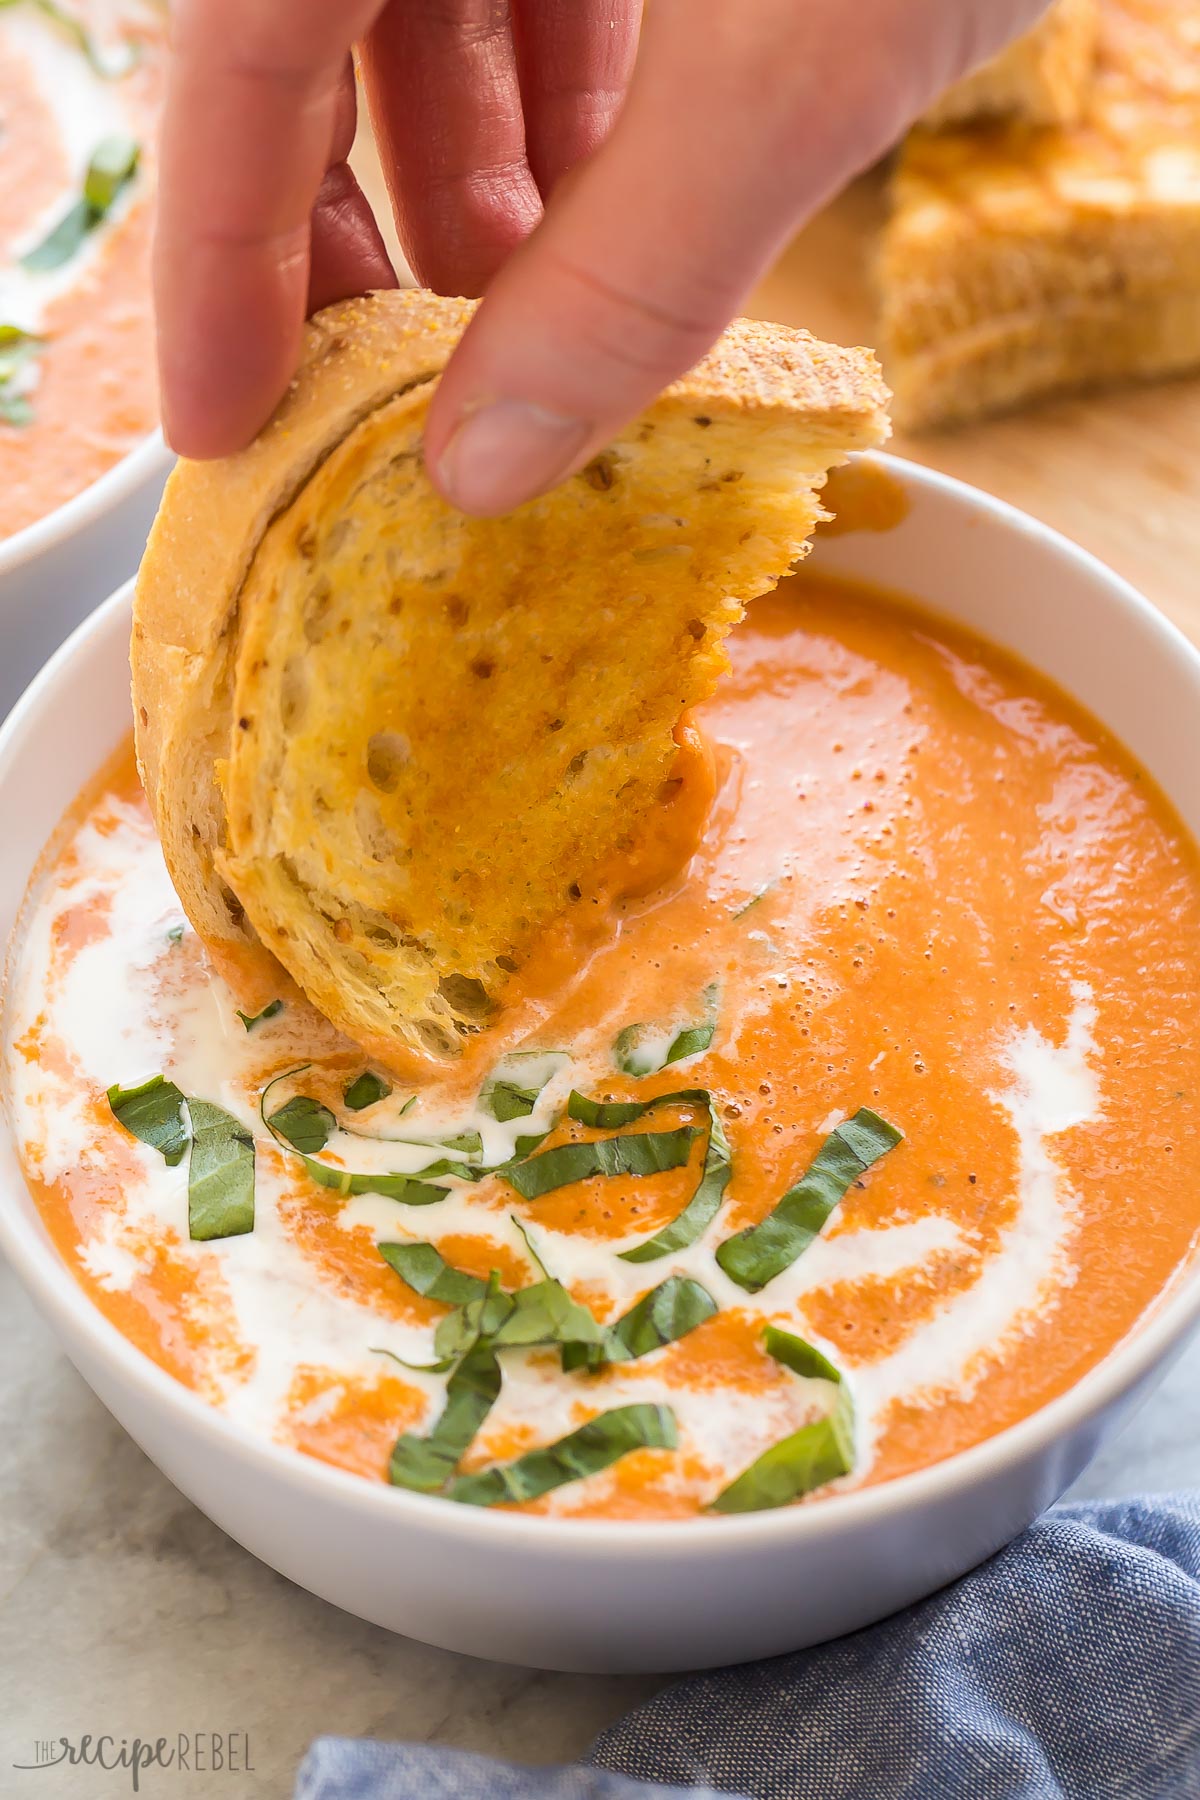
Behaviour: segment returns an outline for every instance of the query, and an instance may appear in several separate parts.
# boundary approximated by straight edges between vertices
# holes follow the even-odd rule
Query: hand
[[[347,163],[357,106],[349,49],[360,43],[364,79],[404,248],[420,281],[443,292],[487,295],[437,389],[426,432],[427,466],[446,497],[471,513],[499,514],[568,475],[709,347],[790,235],[847,181],[891,146],[934,96],[1035,18],[1045,0],[651,0],[635,72],[640,0],[178,0],[162,145],[155,276],[164,418],[169,441],[186,456],[211,457],[239,449],[267,419],[296,367],[304,312],[350,293],[396,284],[381,238]]]

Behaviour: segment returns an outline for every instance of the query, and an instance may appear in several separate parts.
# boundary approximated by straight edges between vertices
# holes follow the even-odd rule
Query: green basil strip
[[[592,1128],[610,1129],[635,1122],[653,1110],[664,1107],[686,1105],[710,1109],[710,1093],[704,1089],[689,1089],[662,1094],[643,1101],[623,1102],[602,1102],[593,1100],[573,1089],[569,1096],[567,1106],[568,1116]]]
[[[247,1032],[257,1025],[278,1015],[283,1009],[284,1002],[277,998],[269,1003],[258,1014],[248,1015],[239,1009],[235,1009]]]
[[[33,419],[32,404],[26,395],[18,391],[18,378],[43,346],[44,339],[15,325],[0,323],[0,422],[19,427],[27,426]]]
[[[549,1277],[509,1295],[493,1288],[463,1305],[438,1324],[433,1347],[439,1360],[460,1355],[482,1336],[500,1348],[528,1348],[578,1343],[587,1346],[599,1345],[603,1331],[588,1308],[575,1301],[561,1282]]]
[[[530,1501],[554,1489],[602,1471],[633,1450],[644,1448],[674,1449],[678,1441],[674,1413],[666,1406],[639,1403],[606,1411],[554,1443],[530,1451],[512,1461],[481,1472],[455,1478],[446,1491],[448,1498],[459,1503],[482,1506]]]
[[[621,1259],[633,1263],[648,1262],[687,1248],[701,1236],[718,1212],[731,1174],[731,1153],[723,1128],[715,1110],[710,1103],[708,1141],[700,1180],[690,1200],[676,1218],[643,1244],[619,1254]]]
[[[534,1109],[542,1091],[570,1058],[565,1052],[551,1051],[512,1052],[502,1059],[480,1090],[479,1105],[500,1123],[529,1115]]]
[[[188,1175],[189,1236],[195,1240],[211,1240],[252,1232],[254,1225],[254,1190],[255,1156],[253,1137],[239,1121],[219,1107],[206,1101],[187,1101],[192,1141]]]
[[[133,1136],[161,1153],[167,1165],[173,1167],[180,1163],[188,1147],[190,1136],[185,1113],[185,1097],[177,1086],[158,1074],[139,1086],[127,1089],[114,1085],[107,1090],[108,1103],[117,1121]]]
[[[310,1178],[326,1188],[345,1196],[372,1193],[410,1205],[429,1205],[445,1199],[449,1188],[419,1179],[425,1173],[449,1171],[459,1172],[458,1164],[436,1163],[417,1175],[378,1173],[357,1173],[322,1163],[299,1148],[275,1122],[286,1113],[289,1128],[315,1135],[322,1127],[321,1113],[333,1121],[333,1115],[309,1096],[296,1096],[272,1114],[267,1113],[267,1097],[277,1084],[303,1073],[312,1065],[304,1064],[282,1073],[267,1084],[260,1097],[260,1116],[275,1141],[299,1156]]]
[[[287,1101],[267,1119],[268,1126],[274,1135],[284,1137],[292,1147],[303,1154],[316,1154],[324,1148],[330,1136],[337,1128],[336,1118],[330,1110],[309,1096],[295,1095]]]
[[[589,1126],[607,1128],[636,1121],[655,1108],[676,1105],[703,1107],[709,1119],[709,1139],[700,1180],[686,1207],[667,1227],[635,1249],[620,1254],[622,1259],[636,1263],[655,1260],[689,1247],[705,1230],[718,1211],[732,1170],[729,1147],[708,1090],[694,1089],[671,1092],[640,1102],[597,1102],[573,1090],[568,1101],[568,1115]]]
[[[479,1341],[464,1355],[447,1383],[444,1408],[430,1433],[423,1437],[407,1432],[398,1437],[389,1463],[389,1478],[392,1484],[418,1492],[435,1493],[442,1490],[496,1402],[501,1388],[501,1370],[494,1346],[486,1340]]]
[[[599,1139],[589,1143],[567,1143],[555,1147],[520,1163],[506,1165],[496,1171],[527,1200],[536,1199],[551,1191],[595,1176],[650,1175],[683,1166],[689,1158],[693,1141],[701,1134],[697,1127],[680,1127],[673,1130]]]
[[[682,1338],[720,1310],[708,1291],[699,1283],[689,1277],[673,1275],[642,1298],[603,1333],[601,1343],[591,1346],[573,1341],[563,1346],[562,1367],[566,1373],[581,1368],[596,1370],[608,1364],[637,1359]]]
[[[716,1250],[716,1261],[726,1274],[749,1293],[757,1292],[808,1249],[850,1187],[871,1165],[902,1140],[902,1132],[865,1107],[834,1129],[803,1176],[785,1193],[765,1219],[726,1240]]]
[[[31,272],[41,272],[59,267],[75,255],[90,232],[101,222],[136,171],[140,155],[139,145],[131,138],[123,135],[113,135],[102,140],[93,153],[86,172],[82,196],[55,225],[44,240],[20,259],[22,267]]]
[[[185,934],[185,926],[181,923],[170,927],[166,933],[166,938],[169,943],[176,945],[181,942]]]
[[[674,1063],[699,1054],[710,1048],[716,1030],[720,985],[712,982],[704,991],[705,1019],[685,1026],[677,1033],[661,1056],[644,1046],[644,1039],[655,1028],[645,1023],[631,1025],[620,1032],[613,1044],[614,1063],[621,1072],[636,1077],[642,1077],[657,1072]]]
[[[852,1400],[841,1374],[811,1343],[770,1325],[764,1333],[768,1353],[802,1377],[829,1381],[836,1389],[830,1412],[769,1448],[718,1495],[709,1509],[725,1513],[740,1513],[781,1507],[850,1472],[854,1462],[854,1421]]]
[[[343,1100],[349,1110],[360,1111],[390,1096],[392,1090],[390,1085],[373,1072],[365,1071],[343,1089]]]
[[[433,1244],[424,1242],[400,1243],[387,1241],[378,1243],[377,1247],[382,1257],[408,1285],[421,1295],[452,1306],[461,1306],[484,1296],[488,1290],[488,1283],[447,1263]]]

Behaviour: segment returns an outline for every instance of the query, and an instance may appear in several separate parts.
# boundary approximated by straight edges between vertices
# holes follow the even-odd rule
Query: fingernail
[[[531,403],[507,399],[485,405],[464,417],[445,447],[438,464],[439,485],[451,502],[467,513],[490,517],[505,513],[549,487],[566,474],[588,439],[590,428],[586,422],[564,416]]]

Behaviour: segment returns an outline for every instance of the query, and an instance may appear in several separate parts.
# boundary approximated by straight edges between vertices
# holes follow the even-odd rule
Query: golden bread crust
[[[724,663],[721,641],[749,597],[774,583],[803,551],[827,467],[886,435],[885,391],[869,352],[839,350],[783,328],[741,321],[588,470],[502,521],[470,521],[443,503],[424,472],[421,431],[437,378],[473,309],[422,294],[384,294],[330,308],[312,324],[301,369],[278,413],[254,446],[222,464],[181,464],[172,478],[139,576],[132,646],[138,753],[173,879],[189,916],[239,993],[260,1005],[288,971],[329,1018],[377,1054],[447,1056],[480,1024],[541,928],[564,910],[595,862],[617,853],[669,774],[679,713],[709,692]]]
[[[1093,64],[1098,24],[1098,0],[1055,0],[1037,24],[990,61],[955,84],[925,114],[922,124],[934,129],[1005,117],[1034,125],[1073,124],[1082,114]]]
[[[1019,405],[1039,396],[1107,381],[1179,373],[1200,365],[1200,19],[1192,0],[1101,0],[1096,72],[1081,120],[1070,128],[1033,132],[1012,124],[910,136],[893,176],[893,207],[879,262],[885,366],[896,392],[895,416],[912,430],[958,422]]]

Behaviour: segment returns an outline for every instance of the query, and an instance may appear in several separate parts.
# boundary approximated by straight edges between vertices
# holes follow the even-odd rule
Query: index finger
[[[308,289],[310,216],[331,148],[340,80],[351,45],[372,25],[384,1],[380,0],[179,0],[172,18],[172,56],[162,131],[154,273],[164,429],[172,446],[188,456],[214,456],[240,448],[262,425],[297,364]]]

